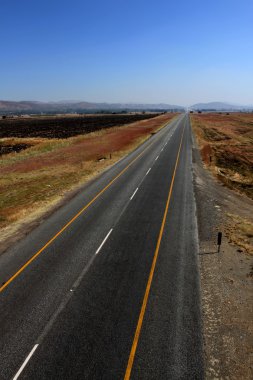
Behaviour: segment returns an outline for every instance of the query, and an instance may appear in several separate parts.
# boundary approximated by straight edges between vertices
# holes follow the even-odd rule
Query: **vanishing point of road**
[[[195,204],[192,179],[192,136],[188,114],[182,114],[167,125],[134,151],[87,185],[70,201],[58,210],[25,238],[3,254],[0,258],[0,379],[45,379],[103,379],[108,380],[127,379],[203,379],[203,362],[198,261],[198,241]]]

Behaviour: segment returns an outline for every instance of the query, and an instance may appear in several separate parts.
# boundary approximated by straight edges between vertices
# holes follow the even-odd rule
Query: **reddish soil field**
[[[144,124],[132,125],[127,128],[117,129],[113,129],[105,135],[99,136],[94,138],[94,135],[87,136],[83,141],[74,141],[70,146],[61,148],[56,151],[27,160],[24,160],[4,167],[0,169],[0,173],[9,173],[13,172],[26,173],[35,170],[54,168],[58,165],[75,165],[84,161],[95,161],[102,157],[108,157],[108,154],[120,151],[130,145],[134,141],[153,132],[154,127],[158,124],[155,118],[153,124],[151,119],[147,125]]]
[[[248,196],[253,199],[253,113],[233,113],[229,114],[207,113],[199,114],[191,115],[192,124],[201,150],[202,159],[209,168],[214,171],[218,178],[228,186],[244,193]]]
[[[42,117],[22,119],[23,118],[11,119],[6,119],[0,120],[0,138],[7,137],[20,137],[24,138],[31,137],[54,138],[67,138],[73,136],[94,132],[99,130],[127,124],[137,121],[149,119],[159,115],[157,114],[117,114],[113,115],[92,115],[68,117]]]

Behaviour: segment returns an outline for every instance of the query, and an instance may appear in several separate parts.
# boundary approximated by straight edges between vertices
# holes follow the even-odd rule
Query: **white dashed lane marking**
[[[137,187],[133,194],[130,198],[131,201],[134,197],[139,188]]]
[[[111,229],[106,236],[99,247],[96,252],[97,255],[101,249],[110,235],[113,230],[114,229]]]
[[[17,380],[20,375],[29,361],[32,356],[39,345],[37,343],[30,352],[28,356],[26,358],[22,365],[14,377],[13,380]]]

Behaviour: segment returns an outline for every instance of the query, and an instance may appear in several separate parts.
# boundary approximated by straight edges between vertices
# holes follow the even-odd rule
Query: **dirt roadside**
[[[205,367],[205,379],[253,379],[252,353],[253,333],[252,315],[253,265],[252,255],[241,247],[231,240],[231,229],[237,228],[231,215],[245,219],[253,223],[253,201],[245,196],[236,193],[223,185],[208,171],[204,168],[196,141],[193,135],[193,163],[194,187],[197,206],[198,229],[199,235],[199,254],[201,281]],[[221,252],[217,254],[217,231],[223,232]]]

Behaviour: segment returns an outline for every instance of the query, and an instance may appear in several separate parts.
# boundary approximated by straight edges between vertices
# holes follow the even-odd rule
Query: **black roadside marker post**
[[[218,247],[218,254],[220,252],[220,248],[222,240],[222,232],[218,232],[218,237],[217,241]]]

